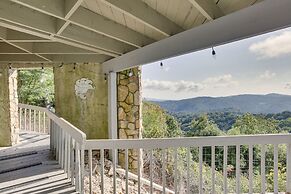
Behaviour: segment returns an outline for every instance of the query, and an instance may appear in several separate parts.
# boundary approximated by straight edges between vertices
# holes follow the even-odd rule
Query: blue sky
[[[160,61],[155,63],[144,65],[142,69],[143,97],[147,98],[170,99],[181,99],[202,96],[224,96],[242,94],[257,94],[278,93],[291,95],[291,28],[282,30],[239,41],[214,48],[216,52],[215,58],[211,54],[211,49],[209,49],[165,60],[163,60],[163,68],[160,67]]]

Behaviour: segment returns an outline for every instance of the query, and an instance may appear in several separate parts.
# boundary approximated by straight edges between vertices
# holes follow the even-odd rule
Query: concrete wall
[[[0,147],[6,146],[10,146],[17,143],[18,139],[19,132],[18,115],[18,107],[17,84],[17,70],[13,69],[9,70],[8,65],[4,66],[3,64],[0,68]]]
[[[107,102],[108,98],[107,91],[107,82],[104,75],[101,71],[101,64],[68,64],[61,67],[55,67],[54,71],[56,111],[57,114],[67,120],[87,134],[87,138],[92,139],[101,139],[108,138],[108,119]]]

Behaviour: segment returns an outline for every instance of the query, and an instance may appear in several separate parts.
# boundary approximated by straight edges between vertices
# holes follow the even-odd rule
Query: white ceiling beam
[[[55,42],[41,43],[42,42],[30,43],[29,43],[18,42],[13,44],[16,45],[20,47],[25,49],[31,53],[34,53],[42,55],[45,54],[96,54],[94,52],[78,48]],[[3,50],[4,52],[4,48],[0,50]],[[2,44],[3,45],[1,42],[0,45]]]
[[[125,14],[129,15],[134,18],[154,29],[166,36],[170,36],[178,33],[184,31],[182,28],[167,18],[156,11],[150,7],[145,3],[139,0],[102,0],[102,2],[106,3],[106,4],[119,10]]]
[[[217,19],[211,22],[186,31],[168,38],[136,50],[123,55],[103,63],[103,71],[106,73],[112,71],[116,72],[133,67],[185,54],[220,45],[247,38],[291,26],[291,14],[290,10],[291,4],[291,0],[265,0],[261,2],[249,7],[225,16]],[[277,13],[275,14],[269,14],[271,13]]]
[[[199,12],[209,20],[213,20],[218,18],[224,16],[224,15],[221,9],[217,6],[213,0],[188,0]]]
[[[48,33],[56,33],[56,21],[57,19],[45,14],[36,11],[32,11],[32,10],[28,8],[14,3],[7,0],[1,0],[0,3],[0,19],[11,22],[27,27],[32,28],[36,30],[41,31]]]
[[[145,36],[144,35],[122,25],[110,20],[107,18],[82,7],[81,7],[71,16],[70,21],[73,23],[89,30],[91,30],[103,35],[107,36],[137,47],[141,47],[150,44],[154,42],[154,40]]]
[[[109,59],[110,59],[110,57],[105,55],[92,54],[84,55],[68,55],[70,54],[62,55],[48,54],[43,56],[51,60],[49,61],[45,60],[35,55],[31,54],[6,54],[4,55],[0,54],[0,63],[42,63],[46,64],[55,63],[86,63],[84,62],[93,63],[101,63]]]
[[[74,55],[68,54],[62,55],[50,54],[46,54],[42,56],[44,56],[54,62],[74,63],[87,63],[85,62],[92,63],[102,63],[107,60],[111,58],[111,57],[106,55],[90,54],[72,54]]]
[[[5,42],[1,42],[0,45],[0,54],[25,54],[28,53],[11,45]]]
[[[83,1],[84,0],[65,0],[65,9],[66,13],[65,15],[65,19],[69,19],[72,15],[80,6]]]
[[[49,27],[43,27],[47,25],[50,26],[52,17],[32,10],[26,7],[4,0],[5,1],[0,1],[0,9],[1,7],[0,15],[0,22],[5,24],[5,26],[1,25],[4,27],[23,32],[30,31],[27,33],[44,38],[53,40],[60,40],[60,38],[70,38],[65,36],[54,37],[56,32],[51,29],[49,31]],[[98,53],[105,54],[112,56],[117,56],[124,51],[130,48],[130,45],[125,44],[113,39],[110,39],[110,43],[108,46],[107,43],[109,42],[109,38],[95,33],[91,33],[90,39],[97,37],[100,42],[95,42],[96,45],[93,46]],[[87,41],[88,37],[84,37],[85,42],[82,42],[82,34],[78,34],[77,38],[78,38],[79,43],[75,42],[71,40],[61,41],[63,43],[68,43],[72,46],[77,46],[81,44],[88,45]],[[114,42],[116,42],[117,48],[111,51],[110,49]],[[55,18],[53,25],[55,28],[57,23]],[[120,50],[121,44],[123,44],[124,50]],[[87,35],[90,31],[86,30],[89,32],[83,32]],[[37,18],[38,17],[40,13],[41,17]],[[21,13],[19,15],[14,13]],[[43,31],[46,29],[48,31]],[[30,19],[34,17],[36,18]],[[104,49],[102,48],[104,45]]]
[[[0,26],[2,26],[11,29],[24,32],[25,33],[31,34],[44,38],[49,38],[54,42],[58,42],[75,47],[98,53],[104,54],[115,57],[119,55],[111,53],[110,53],[93,47],[65,39],[61,37],[51,37],[47,34],[37,31],[27,28],[21,27],[23,26],[15,25],[15,24],[0,20]]]
[[[64,18],[65,16],[65,1],[63,0],[11,0],[11,1],[16,3],[38,11],[58,18]]]
[[[72,40],[81,42],[98,48],[103,49],[109,52],[113,52],[117,54],[118,55],[120,55],[133,50],[137,48],[113,39],[96,33],[85,29],[75,25],[69,25],[61,35],[61,36]]]
[[[8,54],[4,55],[1,55],[0,59],[0,63],[18,63],[29,62],[33,62],[48,63],[48,61],[43,59],[43,58],[37,56],[32,54],[16,54],[18,55],[12,54]]]
[[[110,20],[107,18],[91,11],[81,6],[78,7],[71,15],[67,20],[65,17],[65,12],[60,13],[60,8],[63,8],[64,6],[61,0],[52,0],[54,1],[46,0],[12,0],[12,1],[49,15],[59,18],[61,20],[57,20],[57,35],[61,34],[70,23],[80,26],[84,28],[95,32],[123,42],[134,46],[138,48],[145,46],[154,42],[154,40],[144,35],[122,25]],[[66,5],[71,8],[73,3],[78,1],[70,0],[72,1],[67,1]],[[52,9],[56,7],[59,10]]]

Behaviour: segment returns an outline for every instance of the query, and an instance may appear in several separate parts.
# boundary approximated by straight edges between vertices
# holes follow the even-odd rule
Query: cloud
[[[276,76],[276,74],[277,73],[271,72],[268,70],[266,70],[263,74],[259,75],[259,78],[262,79],[270,79]]]
[[[250,46],[249,49],[249,50],[257,55],[261,58],[273,58],[278,57],[284,55],[291,54],[291,31],[285,31],[279,35],[270,37],[260,42],[255,43]]]
[[[179,80],[181,81],[167,81],[153,80],[147,79],[143,80],[143,87],[144,89],[164,91],[169,90],[176,92],[198,92],[208,87],[212,87],[216,88],[221,87],[227,87],[239,84],[235,81],[233,81],[232,76],[229,74],[226,75],[224,75],[216,77],[210,77],[206,79],[200,83],[189,81]]]
[[[144,80],[143,81],[143,88],[153,90],[169,90],[177,92],[187,91],[190,92],[197,92],[203,89],[203,85],[194,82],[181,80],[182,81],[173,82],[175,81],[163,81],[146,79]]]
[[[208,86],[211,86],[215,88],[222,87],[227,87],[231,86],[238,85],[238,82],[233,80],[233,78],[231,74],[227,74],[225,75],[214,77],[210,77],[203,81],[204,84]]]

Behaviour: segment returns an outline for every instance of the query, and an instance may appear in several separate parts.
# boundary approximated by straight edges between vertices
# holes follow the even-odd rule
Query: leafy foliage
[[[21,103],[34,105],[41,106],[46,106],[46,105],[54,103],[54,90],[53,73],[52,69],[46,69],[42,70],[19,70],[18,75],[18,88],[19,102]]]

